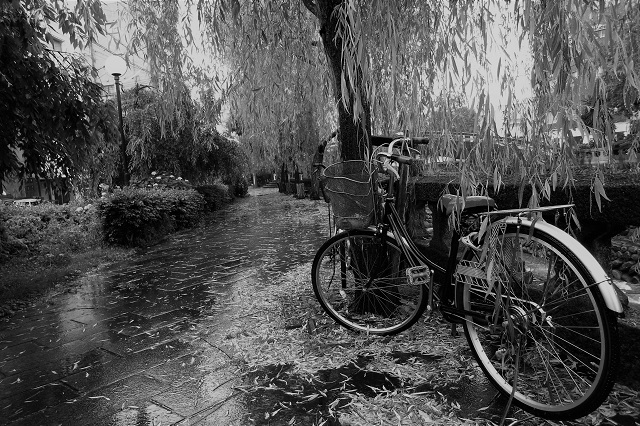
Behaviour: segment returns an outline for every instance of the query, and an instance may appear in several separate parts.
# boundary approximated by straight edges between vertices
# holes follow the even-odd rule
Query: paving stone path
[[[83,276],[71,291],[48,298],[0,324],[0,425],[244,425],[251,414],[238,396],[239,376],[225,347],[225,333],[232,327],[230,318],[245,315],[234,303],[234,295],[255,287],[277,285],[283,274],[297,265],[309,262],[327,234],[321,203],[296,200],[268,189],[264,195],[239,200],[217,215],[207,226],[177,235],[128,261],[119,263]],[[624,288],[633,303],[639,302],[640,288]]]
[[[326,236],[326,227],[319,218],[318,204],[294,200],[271,190],[270,194],[239,200],[220,213],[207,226],[177,235],[130,261],[123,262],[84,276],[71,292],[57,295],[22,312],[0,325],[0,424],[33,425],[61,424],[65,425],[230,424],[242,416],[242,408],[229,398],[238,375],[221,345],[204,341],[193,330],[204,326],[224,334],[225,322],[234,309],[232,298],[234,289],[277,284],[277,277],[292,266],[309,261]]]

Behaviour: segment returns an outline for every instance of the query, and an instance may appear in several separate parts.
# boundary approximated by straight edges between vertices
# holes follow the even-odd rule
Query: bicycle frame
[[[402,219],[404,212],[404,201],[406,197],[406,184],[408,177],[408,166],[400,163],[398,180],[393,173],[389,173],[388,190],[383,203],[383,215],[377,228],[379,233],[384,236],[389,232],[398,242],[403,253],[409,261],[412,267],[428,267],[431,276],[429,286],[429,305],[433,307],[432,301],[434,296],[441,302],[440,309],[449,321],[457,321],[453,318],[460,318],[465,315],[477,316],[472,312],[467,312],[455,306],[455,283],[453,279],[458,261],[457,257],[461,235],[456,228],[452,232],[446,266],[439,265],[422,253],[409,235]],[[596,284],[599,288],[609,309],[618,314],[623,312],[622,306],[612,286],[609,278],[599,264],[585,248],[565,233],[558,229],[539,222],[537,226],[544,226],[545,230],[574,251],[580,254],[580,258],[585,260],[591,272],[596,279]],[[541,211],[570,207],[570,205],[542,207],[538,209],[519,209],[494,211],[489,214],[499,214],[507,217],[507,222],[517,221],[532,225],[530,221],[522,218],[518,215],[526,212]],[[441,292],[435,295],[433,291],[433,276],[438,273],[442,278],[440,284]],[[398,181],[398,196],[395,195],[395,185]],[[397,203],[400,207],[400,212],[396,207]]]
[[[464,312],[454,308],[454,282],[453,278],[457,263],[456,255],[458,251],[460,234],[454,229],[450,244],[450,249],[446,266],[439,265],[422,253],[409,235],[402,219],[404,212],[404,199],[406,199],[406,183],[408,175],[408,169],[407,165],[401,165],[399,172],[400,180],[391,173],[389,174],[388,191],[384,198],[382,219],[376,228],[378,233],[383,236],[390,235],[395,238],[404,254],[412,267],[428,267],[430,278],[428,285],[428,305],[433,309],[433,299],[447,303],[443,306],[441,302],[440,309],[452,314],[457,313],[460,317]],[[436,274],[444,278],[439,282],[441,291],[439,294],[433,292],[434,278]],[[395,182],[399,182],[397,197],[395,193]],[[396,207],[396,199],[400,204],[400,213]]]

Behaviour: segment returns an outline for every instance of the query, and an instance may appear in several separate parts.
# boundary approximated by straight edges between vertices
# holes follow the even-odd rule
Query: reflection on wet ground
[[[222,351],[202,357],[201,342],[192,330],[201,319],[224,328],[225,319],[233,309],[230,292],[238,285],[268,286],[283,271],[300,262],[307,262],[325,236],[323,224],[307,217],[318,211],[311,203],[288,204],[289,197],[273,194],[269,202],[261,202],[260,196],[239,200],[227,209],[217,214],[205,227],[176,235],[167,242],[149,249],[132,261],[123,262],[84,276],[71,292],[55,296],[14,316],[9,322],[0,324],[0,423],[31,424],[146,424],[150,422],[172,424],[193,416],[225,399],[224,386],[237,378],[237,372]]]

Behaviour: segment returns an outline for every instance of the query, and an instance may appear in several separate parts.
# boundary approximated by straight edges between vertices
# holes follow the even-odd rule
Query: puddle
[[[248,373],[245,378],[245,383],[253,388],[245,397],[247,408],[258,424],[286,424],[294,418],[297,424],[316,424],[319,420],[324,421],[326,425],[340,425],[335,413],[349,404],[351,400],[350,393],[356,393],[372,398],[382,393],[401,388],[411,392],[423,392],[432,393],[450,402],[456,402],[461,407],[457,415],[463,418],[477,417],[481,408],[483,417],[501,416],[506,402],[505,398],[500,397],[484,377],[465,377],[455,383],[441,385],[437,382],[410,384],[391,374],[367,370],[367,365],[375,359],[371,356],[359,356],[356,360],[339,368],[319,370],[312,379],[301,377],[293,372],[293,365],[273,365]],[[427,364],[441,361],[442,356],[417,352],[400,352],[396,351],[389,354],[399,364],[414,362]]]
[[[481,413],[482,417],[487,418],[494,416],[501,416],[507,403],[507,399],[498,394],[498,393],[485,378],[483,376],[474,378],[464,377],[457,382],[441,385],[436,382],[430,383],[422,383],[415,385],[414,392],[430,392],[437,393],[450,402],[456,402],[461,409],[456,414],[462,418],[476,417]]]
[[[368,371],[364,369],[368,363],[375,359],[370,356],[358,356],[356,361],[336,369],[319,370],[317,374],[318,382],[329,388],[338,389],[341,391],[353,391],[370,397],[374,397],[378,394],[383,391],[396,389],[402,385],[401,380],[393,375],[372,371]]]
[[[304,378],[292,372],[293,365],[272,365],[247,374],[245,383],[258,387],[245,396],[248,411],[253,414],[252,418],[259,424],[268,424],[273,425],[286,424],[295,417],[296,424],[316,424],[323,421],[325,425],[341,425],[334,413],[348,405],[351,400],[348,392],[356,392],[373,398],[381,392],[398,388],[402,385],[401,380],[393,375],[364,370],[366,366],[374,357],[360,356],[353,362],[336,369],[319,370],[313,379]]]

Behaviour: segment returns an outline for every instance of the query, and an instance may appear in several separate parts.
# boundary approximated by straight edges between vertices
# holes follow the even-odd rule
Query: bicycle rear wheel
[[[558,420],[574,419],[592,412],[605,400],[613,385],[618,364],[617,321],[614,313],[606,308],[603,298],[588,269],[571,250],[541,229],[502,224],[490,231],[486,258],[480,261],[477,253],[465,256],[456,272],[458,306],[475,314],[466,316],[464,326],[468,342],[480,366],[495,387],[506,396],[513,394],[514,403],[537,416]]]
[[[394,334],[404,330],[417,321],[426,306],[426,298],[423,285],[419,283],[410,283],[405,270],[410,266],[395,240],[388,237],[383,238],[371,230],[354,230],[337,234],[322,245],[314,259],[312,269],[312,284],[317,299],[328,315],[340,324],[348,329],[382,335]]]

